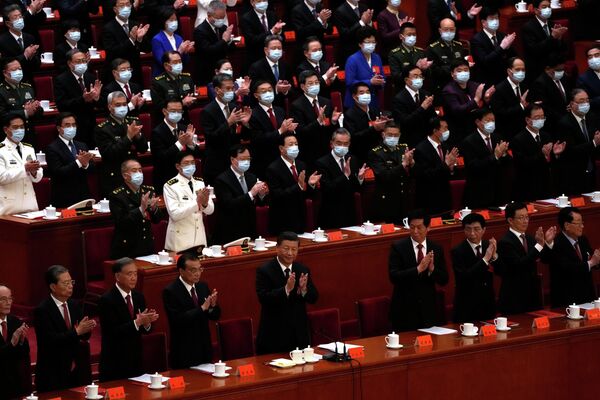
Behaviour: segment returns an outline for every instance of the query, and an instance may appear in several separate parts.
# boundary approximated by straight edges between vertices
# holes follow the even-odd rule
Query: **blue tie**
[[[77,149],[75,147],[73,142],[71,141],[69,141],[69,148],[74,158],[78,157],[77,156]]]
[[[273,71],[276,83],[277,82],[279,81],[279,73],[278,66],[279,65],[275,64],[273,66]]]

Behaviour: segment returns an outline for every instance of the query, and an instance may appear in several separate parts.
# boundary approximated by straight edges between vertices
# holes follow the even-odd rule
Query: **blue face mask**
[[[12,132],[12,140],[17,143],[21,142],[23,139],[25,135],[25,129],[14,129]]]
[[[495,121],[488,121],[490,122],[486,122],[483,127],[485,133],[489,134],[488,135],[493,133],[495,130]]]
[[[15,30],[19,31],[19,32],[23,30],[25,25],[23,17],[18,19],[12,22],[12,25]]]
[[[317,97],[320,91],[320,84],[316,84],[307,87],[307,94],[312,97]]]
[[[391,6],[395,7],[399,7],[401,3],[401,0],[391,0],[390,3]]]
[[[451,31],[445,31],[440,34],[442,40],[446,42],[450,42],[454,40],[455,36],[455,32]]]
[[[288,157],[292,159],[296,159],[299,153],[299,147],[296,145],[292,145],[286,149],[286,153]]]
[[[370,93],[364,93],[357,96],[357,102],[362,105],[369,105],[371,102],[371,97]]]
[[[76,42],[78,42],[81,38],[81,32],[79,31],[69,31],[67,35],[70,40]]]
[[[535,119],[533,120],[532,121],[532,127],[539,130],[543,128],[545,123],[545,119]]]
[[[554,80],[561,80],[564,76],[564,70],[559,70],[561,71],[554,71]]]
[[[399,141],[399,137],[390,136],[386,136],[385,138],[384,136],[384,141],[385,145],[391,148],[395,147],[398,145]]]
[[[176,64],[171,64],[171,73],[176,76],[182,73],[183,67],[182,63],[178,63]]]
[[[130,174],[131,182],[134,186],[139,187],[142,185],[143,181],[143,173],[141,172],[135,172]]]
[[[222,98],[223,102],[227,103],[231,102],[234,98],[234,92],[232,91],[225,91]]]
[[[456,81],[460,82],[461,83],[465,83],[469,81],[470,77],[470,72],[468,71],[460,71],[456,73]]]
[[[122,81],[120,82],[128,83],[132,76],[132,72],[128,70],[124,71],[119,71],[119,79]]]
[[[362,51],[366,54],[370,54],[374,52],[376,47],[376,44],[374,43],[364,43],[362,47]]]
[[[582,104],[578,104],[578,109],[580,113],[585,115],[586,114],[590,111],[590,103],[580,103]]]
[[[121,19],[126,20],[130,17],[131,13],[131,7],[127,6],[120,8],[118,14]]]
[[[268,4],[270,4],[266,1],[260,1],[262,2],[257,2],[255,5],[255,9],[260,12],[265,12],[268,8]]]
[[[525,78],[526,74],[525,71],[517,71],[513,72],[513,80],[519,83],[523,82]]]
[[[167,117],[169,121],[175,124],[179,123],[181,121],[182,117],[182,113],[178,112],[169,112]]]
[[[442,132],[441,141],[443,142],[447,141],[450,135],[450,134],[449,130],[445,130],[447,131]]]
[[[405,36],[403,42],[406,46],[411,47],[415,45],[417,40],[417,39],[416,35],[411,35],[409,36]]]
[[[86,72],[88,67],[87,63],[82,63],[84,64],[75,64],[74,67],[74,73],[80,76],[81,76]]]
[[[499,26],[499,20],[497,19],[489,19],[491,20],[487,20],[487,25],[489,30],[494,32],[498,30]]]
[[[238,163],[238,169],[243,173],[244,173],[249,170],[251,161],[249,160],[239,160]]]
[[[11,79],[12,80],[17,83],[21,82],[21,81],[23,77],[23,73],[22,69],[18,69],[16,70],[10,71],[10,75]]]
[[[312,62],[318,63],[322,58],[323,54],[322,50],[318,50],[310,53],[310,58]]]
[[[189,165],[187,165],[183,167],[182,168],[182,175],[186,177],[187,178],[191,178],[194,174],[196,170],[196,166],[193,164]]]
[[[600,68],[600,57],[593,57],[589,59],[588,58],[588,63],[589,67],[593,70],[599,70]]]
[[[66,127],[64,128],[63,129],[63,136],[66,140],[70,141],[71,140],[76,136],[77,128],[75,127]]]
[[[549,7],[545,7],[540,10],[540,16],[545,19],[549,19],[551,17],[552,13],[552,9]]]
[[[283,51],[280,49],[273,49],[269,50],[269,57],[273,62],[277,62],[282,56]]]
[[[128,107],[126,106],[119,106],[114,108],[114,116],[119,119],[124,119],[128,112]]]
[[[220,73],[225,74],[229,76],[233,76],[233,70],[231,69],[223,69],[219,71]]]
[[[349,150],[349,148],[345,146],[334,146],[334,153],[339,157],[345,157],[347,154]]]
[[[221,27],[225,26],[226,22],[225,19],[214,19],[213,25],[217,28],[221,28]]]
[[[178,21],[176,20],[168,21],[166,25],[166,30],[171,33],[175,32],[178,28]]]
[[[273,92],[272,91],[268,91],[260,94],[260,98],[261,102],[267,105],[271,105],[273,103],[275,96]]]
[[[422,88],[424,80],[421,78],[416,78],[412,79],[412,85],[414,89],[419,90]]]

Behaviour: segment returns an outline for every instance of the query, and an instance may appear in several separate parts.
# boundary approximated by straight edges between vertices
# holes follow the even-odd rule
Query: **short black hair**
[[[544,110],[543,106],[539,104],[531,103],[529,103],[525,109],[525,116],[530,118],[533,112],[542,109],[540,110]]]
[[[12,121],[16,119],[21,119],[25,124],[25,120],[22,116],[15,112],[10,112],[2,118],[4,122],[3,125],[5,127],[9,127]]]
[[[475,223],[479,223],[483,229],[486,225],[485,219],[481,214],[472,212],[466,216],[462,219],[462,226],[464,227],[471,224]]]
[[[451,64],[451,71],[453,71],[457,68],[462,66],[466,66],[470,68],[469,65],[469,63],[464,59],[456,59],[458,60],[454,60]]]
[[[77,122],[77,119],[74,113],[70,112],[60,112],[56,119],[56,125],[57,127],[61,126],[64,119],[71,117],[75,118]]]
[[[85,55],[85,52],[82,50],[78,48],[73,48],[66,53],[66,60],[68,61],[72,61],[74,55],[78,53],[81,53]]]
[[[272,90],[273,88],[273,84],[271,81],[264,79],[260,79],[258,80],[254,80],[251,82],[251,86],[250,89],[252,93],[256,93],[256,92],[261,85],[265,84],[269,84],[271,87]]]
[[[533,0],[532,3],[534,8],[539,8],[539,6],[543,0]]]
[[[411,211],[410,211],[407,216],[407,221],[409,225],[412,220],[421,219],[423,219],[423,222],[426,227],[428,227],[430,223],[430,217],[426,212],[424,209],[415,209]]]
[[[565,64],[565,57],[557,53],[553,52],[547,58],[545,63],[544,64],[545,67],[553,68],[559,65]]]
[[[111,69],[114,71],[121,65],[125,63],[129,63],[130,62],[126,59],[122,58],[115,58],[111,63]]]
[[[600,45],[598,44],[593,44],[587,48],[585,52],[586,56],[592,50],[600,50]]]
[[[429,131],[429,135],[431,135],[435,129],[436,130],[437,130],[441,128],[441,123],[444,119],[441,118],[437,116],[433,116],[435,117],[430,118],[428,122]]]
[[[292,241],[299,242],[299,238],[297,234],[295,232],[287,231],[283,231],[278,235],[277,240],[277,246],[282,245],[280,244],[284,241]]]
[[[70,30],[75,28],[80,30],[80,24],[78,20],[74,19],[67,19],[63,21],[62,20],[61,26],[63,33],[64,34],[65,34]]]
[[[52,284],[56,284],[58,283],[59,275],[69,271],[67,268],[61,265],[51,265],[45,273],[45,281],[48,287]]]
[[[174,14],[176,14],[176,10],[171,6],[162,6],[158,11],[158,20],[160,21],[161,25],[164,25],[167,20]]]
[[[318,42],[322,45],[321,41],[320,40],[317,36],[310,36],[308,37],[307,37],[302,45],[302,50],[304,51],[308,51],[308,47],[311,42]]]
[[[527,65],[522,57],[516,56],[509,58],[507,62],[507,68],[512,68],[514,64],[517,60],[520,60]]]
[[[405,79],[409,77],[411,71],[415,70],[413,69],[420,69],[418,70],[422,72],[422,70],[417,66],[413,64],[409,64],[409,65],[404,66],[401,73],[402,79]]]
[[[195,156],[193,152],[194,151],[188,150],[190,149],[185,149],[183,150],[178,152],[175,158],[176,163],[179,164],[180,164],[183,158],[189,156],[193,156],[195,160]]]
[[[117,259],[114,263],[112,267],[112,272],[115,273],[121,272],[123,268],[127,265],[131,264],[135,264],[135,261],[131,258],[127,257],[124,257]]]
[[[358,94],[357,93],[360,87],[367,87],[370,91],[370,85],[364,82],[357,82],[352,85],[351,90],[352,95]]]
[[[267,37],[266,35],[264,42],[264,47],[267,48],[271,41],[275,41],[276,40],[283,44],[283,40],[282,36],[278,35],[268,35]]]
[[[505,211],[505,219],[507,220],[510,218],[514,218],[517,210],[526,209],[527,205],[523,202],[511,202],[506,206]]]
[[[301,72],[298,77],[298,83],[301,84],[305,84],[307,79],[311,77],[316,76],[318,77],[318,74],[313,70],[305,70]]]
[[[399,29],[401,34],[404,34],[404,31],[407,29],[412,28],[416,29],[416,25],[414,23],[408,22],[404,22],[400,27]]]
[[[377,37],[377,31],[373,28],[369,26],[363,26],[358,29],[356,33],[356,37],[357,41],[358,44],[362,43],[365,39],[371,37],[371,36],[376,37]]]
[[[248,146],[247,146],[243,144],[236,144],[232,146],[231,146],[229,150],[229,157],[232,158],[237,158],[238,155],[246,151],[247,150],[249,150]]]
[[[575,207],[565,207],[560,210],[558,214],[558,223],[560,227],[560,228],[564,230],[564,224],[568,222],[568,223],[572,223],[574,218],[573,214],[576,213],[581,215],[581,210]]]
[[[161,60],[162,64],[164,64],[169,63],[170,59],[170,56],[176,54],[181,56],[181,55],[178,51],[172,50],[171,50],[163,53]]]
[[[585,93],[588,94],[588,93],[585,89],[579,88],[573,88],[569,94],[569,102],[573,101],[575,97],[576,96],[581,93]]]
[[[481,120],[486,116],[493,113],[492,109],[487,107],[483,107],[472,111],[472,114],[475,120]]]
[[[479,14],[480,20],[486,20],[489,16],[499,15],[499,11],[497,8],[486,6],[484,6],[481,10]]]
[[[18,61],[22,69],[22,66],[20,62],[17,58],[13,57],[6,57],[0,60],[0,64],[2,68],[3,71],[6,70],[6,69],[8,65],[9,64],[15,61]]]
[[[296,134],[293,132],[289,132],[289,131],[279,135],[278,142],[278,144],[281,146],[285,146],[285,139],[288,137],[295,137],[297,138]]]
[[[234,81],[233,77],[227,74],[219,73],[214,76],[214,77],[212,81],[213,87],[216,88],[221,88],[222,85],[227,81]]]
[[[400,126],[392,119],[387,121],[384,126],[384,132],[388,129],[396,129],[400,130]]]
[[[186,268],[186,263],[189,261],[198,261],[199,259],[198,255],[196,253],[190,252],[183,252],[179,257],[177,261],[177,268],[185,270]]]
[[[223,65],[223,64],[227,63],[231,63],[230,59],[224,58],[219,60],[215,63],[215,69],[219,70]]]

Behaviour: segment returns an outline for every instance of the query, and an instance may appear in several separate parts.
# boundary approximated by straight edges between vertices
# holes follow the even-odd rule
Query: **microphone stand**
[[[345,342],[340,339],[343,345],[343,353],[339,353],[337,349],[338,348],[337,344],[338,340],[328,335],[324,331],[324,329],[320,329],[318,333],[324,337],[328,340],[333,341],[334,345],[334,352],[323,356],[323,359],[332,362],[341,362],[350,361],[351,357],[347,354],[346,350],[346,346]]]

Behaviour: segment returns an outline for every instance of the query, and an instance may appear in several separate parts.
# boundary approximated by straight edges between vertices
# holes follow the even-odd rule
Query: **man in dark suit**
[[[529,72],[530,80],[534,79],[542,73],[546,64],[548,57],[552,54],[557,54],[564,55],[567,47],[564,38],[568,29],[557,24],[553,24],[550,20],[552,12],[549,0],[535,0],[532,2],[535,16],[523,25],[521,31],[521,38],[523,45],[525,60],[527,64]]]
[[[496,249],[497,244],[495,239],[483,240],[485,232],[485,218],[481,215],[474,212],[461,219],[466,239],[451,250],[452,262],[456,284],[454,300],[453,317],[454,322],[473,322],[495,318],[495,296],[493,284],[494,265],[499,261]]]
[[[98,14],[100,2],[97,0],[80,1],[76,0],[58,0],[54,4],[59,11],[61,20],[67,20],[78,21],[82,38],[84,43],[93,43],[92,38],[91,19],[90,14]]]
[[[116,91],[123,92],[127,99],[128,114],[131,116],[138,116],[140,108],[144,105],[145,101],[142,95],[142,86],[135,82],[131,81],[132,73],[131,63],[125,59],[119,58],[115,58],[111,63],[112,80],[102,86],[100,102],[105,108],[107,105],[107,98],[109,94]]]
[[[590,104],[597,113],[600,109],[600,45],[595,45],[588,50],[587,53],[588,64],[589,68],[578,77],[577,82],[577,86],[585,90],[590,97]]]
[[[88,341],[92,331],[96,326],[96,322],[83,315],[79,305],[72,298],[74,281],[66,268],[60,265],[52,265],[45,274],[45,279],[50,291],[50,296],[41,302],[34,311],[34,323],[37,342],[37,361],[35,369],[35,382],[37,391],[42,392],[65,389],[88,384],[91,380],[91,368],[89,362],[89,345],[83,346],[80,342]]]
[[[483,29],[474,35],[470,42],[471,52],[475,65],[473,69],[474,77],[478,82],[485,83],[487,87],[497,84],[506,78],[506,65],[509,59],[516,56],[516,52],[513,47],[514,42],[516,37],[516,33],[505,34],[499,31],[499,13],[497,9],[493,9],[485,6],[479,14]]]
[[[568,113],[567,107],[568,103],[568,96],[572,89],[567,77],[564,76],[565,68],[564,59],[553,56],[548,59],[545,70],[532,84],[527,97],[527,102],[543,105],[546,118],[545,126],[547,131],[553,134],[557,134],[558,123],[561,118]]]
[[[63,208],[92,197],[88,185],[88,173],[93,170],[92,163],[93,155],[88,152],[88,147],[82,142],[73,140],[77,133],[77,122],[73,114],[68,112],[59,114],[56,123],[58,137],[46,148],[46,158],[51,181],[51,204],[56,207]]]
[[[317,37],[312,36],[307,38],[302,47],[304,56],[304,58],[298,65],[296,69],[296,76],[298,80],[300,75],[304,70],[314,71],[319,76],[320,88],[320,94],[324,97],[329,98],[332,90],[340,90],[336,73],[340,66],[332,65],[324,59],[322,44]]]
[[[290,12],[292,27],[296,33],[297,39],[301,44],[308,36],[317,36],[321,42],[323,41],[325,33],[332,33],[332,25],[330,20],[332,15],[332,11],[322,6],[318,0],[304,0],[297,3]]]
[[[556,233],[556,227],[552,226],[545,233],[541,226],[536,230],[535,237],[526,234],[529,223],[529,217],[526,204],[519,202],[512,202],[507,205],[505,211],[505,217],[509,225],[509,231],[499,240],[497,251],[501,261],[501,265],[496,267],[495,273],[502,278],[499,296],[498,309],[502,314],[516,314],[535,310],[541,307],[541,301],[542,291],[541,284],[537,271],[537,264],[538,258],[547,264],[551,259],[551,251]]]
[[[40,67],[40,59],[38,50],[39,46],[34,36],[23,31],[24,25],[23,15],[19,4],[13,4],[3,8],[3,15],[7,31],[0,34],[0,54],[4,57],[12,57],[18,60],[23,68],[24,77],[26,81],[33,81],[33,73]]]
[[[410,232],[410,237],[394,242],[391,247],[389,258],[389,278],[394,287],[390,308],[390,317],[393,329],[397,332],[415,330],[421,328],[428,328],[440,322],[440,316],[436,315],[436,285],[445,286],[448,281],[448,274],[446,268],[443,248],[426,238],[429,230],[430,217],[422,210],[414,210],[408,214],[408,221]]]
[[[152,186],[143,185],[143,174],[141,165],[135,160],[124,160],[121,166],[121,173],[124,184],[114,190],[109,197],[109,204],[115,227],[111,248],[111,259],[126,257],[133,257],[154,254],[154,242],[151,224],[160,222],[163,213],[158,206],[158,200]]]
[[[590,100],[588,95],[583,89],[574,89],[571,93],[569,105],[571,112],[567,114],[559,121],[558,138],[566,142],[565,165],[560,177],[560,192],[567,194],[580,194],[594,189],[596,172],[595,161],[598,157],[600,141],[600,117],[596,112],[590,111]]]
[[[429,127],[429,121],[436,115],[433,103],[434,98],[429,93],[422,89],[424,77],[421,68],[410,65],[402,69],[402,77],[404,85],[395,96],[392,103],[392,111],[395,122],[402,127],[402,141],[412,148],[426,138]]]
[[[229,150],[232,145],[240,143],[242,135],[242,125],[247,127],[252,114],[248,107],[238,108],[233,101],[234,97],[234,83],[231,76],[224,74],[217,74],[213,80],[216,96],[203,110],[201,116],[201,123],[204,131],[206,143],[205,151],[204,178],[209,184],[214,182],[215,177],[229,167]]]
[[[261,307],[260,322],[256,342],[256,348],[257,354],[287,352],[296,348],[304,348],[310,344],[310,338],[308,322],[306,311],[306,304],[315,304],[318,298],[318,292],[313,283],[309,268],[296,261],[299,248],[299,238],[294,232],[283,232],[279,234],[277,241],[277,256],[259,267],[256,272],[256,291]]]
[[[337,27],[339,34],[337,57],[341,67],[343,68],[348,57],[357,51],[356,34],[359,28],[363,26],[372,26],[373,14],[373,10],[368,7],[365,3],[358,0],[349,0],[344,2],[333,11],[333,24]]]
[[[24,25],[23,32],[33,35],[37,43],[39,41],[39,30],[46,21],[47,20],[47,16],[43,9],[47,5],[45,2],[29,0],[22,1],[20,0],[6,0],[2,2],[4,8],[5,7],[16,5],[19,7],[21,14],[24,19]]]
[[[289,97],[293,93],[291,84],[292,78],[292,72],[282,60],[283,52],[283,37],[276,35],[269,35],[265,38],[263,51],[265,55],[251,65],[248,71],[248,75],[253,81],[262,80],[267,80],[274,86],[276,97],[275,104],[284,107],[284,99]]]
[[[275,12],[268,9],[263,9],[264,4],[268,6],[268,2],[261,0],[250,0],[251,7],[242,16],[240,20],[240,29],[245,38],[246,52],[246,68],[261,57],[264,45],[264,41],[268,35],[282,35],[284,24]]]
[[[53,62],[55,67],[61,72],[68,71],[69,69],[67,63],[67,53],[71,50],[77,48],[86,54],[88,51],[88,44],[91,43],[91,37],[88,39],[82,39],[81,27],[78,20],[64,20],[61,25],[63,36],[54,47],[53,56]]]
[[[21,398],[31,392],[31,374],[29,373],[30,359],[30,350],[27,338],[29,328],[27,324],[17,317],[11,314],[11,308],[13,301],[12,292],[7,286],[0,284],[0,398],[6,399]]]
[[[211,81],[214,75],[215,61],[227,58],[229,53],[234,45],[232,32],[234,25],[225,26],[224,23],[226,15],[226,5],[221,2],[214,1],[209,4],[207,12],[207,18],[199,25],[195,29],[193,35],[196,52],[197,80],[200,84],[204,85]]]
[[[60,112],[70,112],[78,117],[78,123],[80,134],[79,139],[88,145],[88,147],[93,148],[95,143],[93,132],[96,122],[95,106],[99,103],[102,85],[92,73],[87,70],[87,57],[85,53],[78,49],[74,49],[67,52],[67,62],[68,70],[57,76],[54,80],[54,90],[57,107]]]
[[[215,195],[218,201],[216,229],[214,239],[216,243],[226,243],[244,237],[256,238],[256,206],[262,205],[269,190],[267,184],[257,180],[255,175],[247,171],[246,166],[250,167],[250,152],[245,145],[238,144],[233,146],[230,151],[231,166],[217,177],[214,184]]]
[[[177,99],[173,99],[168,101],[162,111],[164,117],[163,121],[153,128],[151,138],[151,150],[153,165],[154,167],[153,172],[154,186],[158,194],[162,194],[163,185],[174,176],[176,176],[178,172],[175,166],[178,153],[187,149],[193,152],[196,157],[200,157],[200,148],[194,140],[195,128],[190,124],[186,127],[181,121],[183,114],[183,106],[181,101]]]
[[[509,143],[500,139],[495,132],[495,115],[488,109],[481,109],[476,112],[475,121],[476,131],[465,138],[460,146],[465,164],[466,181],[463,204],[471,208],[483,208],[505,204],[508,200],[510,191],[505,183],[505,178],[512,159],[508,153]]]
[[[134,290],[137,283],[137,268],[133,259],[125,257],[116,260],[112,267],[112,271],[115,277],[115,285],[102,295],[98,302],[98,314],[100,319],[102,342],[99,367],[100,381],[123,379],[138,376],[144,372],[142,364],[142,342],[141,335],[151,330],[151,324],[157,320],[159,316],[154,309],[147,310],[143,293]]]
[[[580,304],[594,301],[597,297],[592,271],[600,265],[600,249],[593,250],[587,237],[583,235],[584,224],[581,211],[573,207],[567,207],[560,210],[558,214],[558,222],[561,232],[556,238],[552,251],[550,266],[551,299],[552,307],[563,307],[572,304]]]
[[[514,160],[515,176],[512,198],[521,201],[532,201],[554,197],[556,193],[554,189],[552,172],[557,173],[563,166],[563,159],[561,155],[565,149],[565,142],[553,141],[552,137],[545,129],[545,111],[540,105],[530,104],[526,109],[526,128],[514,137],[510,144]]]
[[[271,163],[266,170],[266,179],[270,193],[269,216],[269,231],[275,236],[284,231],[290,231],[300,233],[304,232],[306,219],[305,201],[307,197],[316,187],[319,182],[321,175],[315,172],[307,178],[306,164],[297,158],[299,154],[298,140],[292,132],[287,132],[279,136],[279,145],[280,157]]]
[[[309,171],[313,171],[315,162],[318,158],[328,153],[331,135],[337,126],[341,110],[332,110],[331,101],[319,95],[320,90],[319,77],[315,72],[309,71],[305,71],[300,74],[299,80],[299,84],[303,94],[296,99],[291,105],[290,110],[290,116],[298,125],[296,130],[303,161],[307,162],[307,167]]]
[[[322,194],[319,215],[319,224],[323,229],[339,228],[354,225],[361,222],[356,219],[354,192],[359,192],[364,179],[366,164],[360,164],[353,156],[348,154],[351,141],[350,133],[344,128],[338,128],[333,134],[330,142],[331,152],[318,159],[315,164],[317,170],[321,175],[321,187]]]
[[[458,147],[449,148],[443,144],[448,138],[450,133],[446,121],[435,117],[429,121],[429,136],[415,147],[414,157],[415,161],[416,202],[430,214],[437,214],[450,211],[451,207],[450,180],[454,172],[458,154]]]
[[[524,82],[525,80],[525,64],[521,58],[510,58],[507,68],[508,77],[504,80],[495,86],[495,91],[491,97],[490,106],[497,118],[497,134],[505,140],[510,140],[519,132],[524,128],[524,110],[528,103],[527,97],[528,93],[527,86]]]
[[[163,300],[169,323],[170,343],[170,367],[174,369],[187,368],[212,361],[212,344],[209,326],[209,320],[215,321],[220,318],[221,311],[218,305],[218,294],[216,289],[210,291],[206,282],[200,280],[203,269],[197,256],[192,253],[183,253],[177,261],[179,276],[163,290]]]
[[[132,70],[132,80],[135,82],[142,82],[140,52],[150,50],[149,39],[145,36],[149,29],[149,24],[138,24],[130,18],[131,10],[131,0],[116,0],[113,7],[116,17],[107,21],[102,30],[102,42],[106,52],[106,77],[110,76],[110,63],[117,58],[121,58],[129,60]]]
[[[450,18],[457,22],[461,28],[463,27],[470,28],[475,25],[475,19],[482,7],[476,3],[465,12],[465,8],[462,0],[446,1],[448,0],[428,0],[427,7],[427,12],[429,23],[432,28],[437,27],[442,19],[446,18]],[[436,39],[439,37],[439,33],[432,29],[431,35],[431,39]]]

